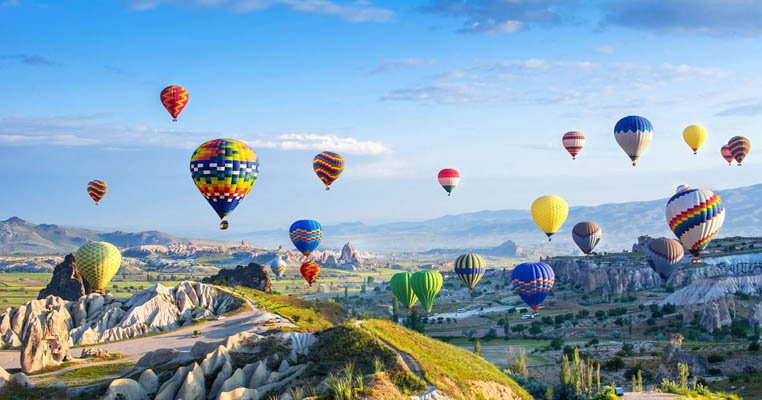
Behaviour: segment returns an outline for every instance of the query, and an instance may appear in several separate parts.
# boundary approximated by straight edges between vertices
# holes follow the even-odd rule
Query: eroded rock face
[[[63,262],[55,266],[51,280],[46,287],[39,292],[38,299],[42,299],[48,296],[56,296],[70,301],[74,301],[85,295],[89,294],[92,291],[87,281],[82,278],[76,267],[74,254],[69,254],[65,257]]]
[[[251,262],[248,266],[237,265],[235,269],[222,269],[216,275],[209,277],[205,277],[202,281],[203,283],[224,285],[229,286],[243,286],[261,290],[267,292],[271,291],[271,280],[266,268],[260,264]]]
[[[117,379],[112,381],[105,395],[104,400],[148,400],[148,396],[140,384],[134,380],[130,379]]]
[[[66,302],[58,297],[50,296],[45,299],[37,300],[27,303],[26,312],[21,339],[22,343],[20,357],[22,370],[26,373],[33,373],[48,367],[53,367],[71,359],[69,343],[69,332],[71,321],[71,317],[66,307]]]
[[[662,286],[664,282],[653,269],[644,264],[604,263],[599,265],[583,259],[564,259],[560,260],[551,260],[550,264],[555,273],[556,279],[560,282],[579,283],[585,292],[600,290],[603,295],[622,295],[627,293],[649,289]]]
[[[661,359],[659,369],[658,381],[664,378],[668,378],[674,380],[679,376],[678,363],[686,364],[689,368],[692,375],[703,376],[707,374],[708,368],[708,363],[706,359],[700,355],[684,352],[681,348],[684,337],[679,334],[674,333],[670,335],[670,341],[664,348]]]

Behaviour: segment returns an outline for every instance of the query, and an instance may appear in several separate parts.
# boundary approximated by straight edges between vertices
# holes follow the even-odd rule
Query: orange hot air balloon
[[[187,91],[182,86],[172,85],[163,89],[160,96],[161,102],[173,118],[173,122],[177,122],[177,118],[188,102],[189,96]]]
[[[734,158],[730,149],[730,146],[724,144],[721,148],[721,154],[723,158],[727,161],[729,166],[731,165]]]
[[[316,279],[320,271],[319,265],[313,261],[307,261],[301,265],[300,270],[301,274],[304,278],[309,284],[311,286]]]

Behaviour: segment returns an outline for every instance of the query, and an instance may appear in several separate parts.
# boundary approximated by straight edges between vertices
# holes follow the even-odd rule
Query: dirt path
[[[663,399],[680,398],[680,396],[672,394],[653,392],[625,392],[622,399],[629,400],[652,400]]]

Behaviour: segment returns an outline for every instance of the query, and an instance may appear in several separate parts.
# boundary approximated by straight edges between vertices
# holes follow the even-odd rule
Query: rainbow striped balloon
[[[319,178],[325,185],[326,190],[330,190],[330,186],[340,175],[344,169],[344,158],[340,155],[333,152],[325,151],[316,155],[313,159],[313,169]]]
[[[454,266],[454,272],[463,282],[469,290],[472,290],[477,284],[483,276],[486,270],[486,263],[481,256],[473,253],[469,253],[459,256],[456,260]]]
[[[93,180],[88,183],[87,188],[87,192],[94,201],[97,206],[99,202],[104,196],[107,192],[108,188],[106,182],[101,180]]]
[[[585,143],[585,136],[581,132],[575,131],[570,131],[563,135],[562,144],[572,157],[574,160],[583,147]]]
[[[712,239],[716,236],[723,224],[725,217],[725,211],[720,198],[717,194],[709,190],[699,189],[689,189],[678,192],[669,199],[666,206],[666,219],[670,228],[683,245],[687,248],[696,260],[699,255]]]
[[[515,291],[522,300],[533,309],[536,313],[552,288],[554,283],[554,272],[550,266],[542,262],[535,263],[522,263],[515,267],[511,274],[511,280]]]
[[[457,170],[449,168],[441,170],[438,174],[438,180],[440,184],[447,192],[449,197],[457,184],[458,184],[460,176]]]
[[[305,257],[309,257],[311,252],[315,250],[319,245],[323,237],[322,227],[319,222],[312,220],[298,220],[293,223],[289,229],[290,239],[298,250],[303,253]]]

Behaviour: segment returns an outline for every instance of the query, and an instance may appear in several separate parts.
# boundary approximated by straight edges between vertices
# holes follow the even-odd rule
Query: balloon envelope
[[[675,270],[679,261],[683,258],[684,254],[683,246],[677,240],[664,238],[659,238],[649,241],[645,249],[646,254],[649,265],[665,280],[669,278]]]
[[[282,277],[286,270],[287,265],[285,261],[278,256],[276,256],[271,260],[270,265],[271,270],[278,278]]]
[[[634,167],[637,160],[645,150],[652,139],[653,133],[653,127],[650,121],[643,117],[637,116],[628,116],[619,120],[615,126],[614,135],[617,142],[623,150],[631,159]]]
[[[330,186],[340,175],[343,171],[344,167],[344,160],[342,156],[333,152],[325,151],[316,155],[313,159],[313,170],[321,181],[325,184],[326,190],[329,190]]]
[[[670,228],[683,245],[688,249],[694,257],[698,257],[701,252],[718,233],[723,224],[725,216],[725,211],[720,198],[717,194],[709,190],[699,189],[688,189],[675,194],[668,201],[666,207],[666,219]]]
[[[430,312],[433,306],[435,299],[441,288],[443,279],[441,274],[437,271],[419,271],[414,273],[410,279],[411,285],[415,294],[428,313]]]
[[[438,180],[441,185],[447,192],[449,196],[459,181],[460,176],[457,170],[449,168],[443,169],[438,173]]]
[[[177,118],[186,105],[189,98],[187,90],[180,86],[172,85],[163,89],[160,95],[160,99],[163,105],[173,118],[173,121],[177,121]]]
[[[101,180],[93,180],[88,183],[87,187],[87,191],[89,195],[95,203],[97,205],[102,198],[104,197],[107,192],[108,188],[106,182]]]
[[[738,165],[741,165],[742,162],[748,154],[750,150],[751,145],[749,139],[742,136],[736,136],[731,138],[728,144],[729,149],[733,158],[737,161]]]
[[[296,248],[306,256],[304,257],[309,257],[310,253],[318,247],[323,237],[322,227],[319,222],[312,220],[298,220],[291,225],[289,231],[290,238]]]
[[[721,148],[721,154],[724,159],[728,162],[728,165],[731,165],[734,158],[730,149],[730,146],[724,144]]]
[[[473,253],[470,253],[459,256],[454,263],[454,272],[470,290],[474,288],[483,276],[486,270],[486,263],[481,256]]]
[[[694,152],[695,155],[698,149],[702,146],[706,139],[707,133],[704,127],[700,125],[694,124],[695,125],[690,125],[684,129],[683,134],[684,140],[688,145]]]
[[[399,302],[410,310],[414,304],[418,301],[417,297],[411,286],[411,279],[413,274],[409,272],[400,272],[393,275],[390,281],[390,287],[392,292]]]
[[[572,232],[572,236],[574,241],[584,254],[589,255],[601,240],[602,236],[602,231],[599,225],[593,222],[580,222],[573,227]]]
[[[554,272],[550,266],[542,262],[535,263],[522,263],[515,267],[511,274],[511,280],[515,291],[524,302],[536,312],[551,290],[554,283]]]
[[[538,198],[531,204],[531,214],[534,221],[541,230],[550,238],[555,232],[559,230],[565,221],[568,215],[568,205],[564,199],[556,195],[546,195]]]
[[[303,277],[309,284],[311,286],[316,279],[320,271],[320,268],[318,264],[312,261],[308,261],[303,263],[300,268],[300,272]]]
[[[580,132],[574,131],[570,131],[563,135],[562,142],[563,146],[569,153],[574,160],[583,147],[585,143],[585,136]]]
[[[82,276],[90,285],[95,290],[100,291],[104,289],[117,272],[120,266],[121,260],[121,252],[112,244],[105,242],[90,242],[80,247],[76,252],[75,261],[77,269]]]

